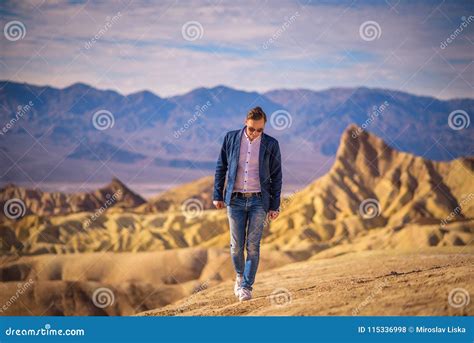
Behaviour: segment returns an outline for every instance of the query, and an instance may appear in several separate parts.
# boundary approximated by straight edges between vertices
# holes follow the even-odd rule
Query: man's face
[[[245,123],[247,127],[246,128],[246,132],[247,134],[250,138],[252,140],[256,138],[262,134],[265,124],[265,123],[263,118],[258,120],[247,119]]]

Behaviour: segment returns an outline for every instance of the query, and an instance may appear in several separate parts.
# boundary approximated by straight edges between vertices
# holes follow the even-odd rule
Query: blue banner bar
[[[1,329],[0,341],[4,343],[9,342],[217,342],[380,342],[473,342],[474,317],[0,317]]]

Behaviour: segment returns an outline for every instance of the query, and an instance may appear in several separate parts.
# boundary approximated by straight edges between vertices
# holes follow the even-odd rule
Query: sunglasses
[[[256,129],[252,127],[248,127],[248,129],[252,134],[255,130],[256,131],[259,133],[263,132],[263,128],[257,129]]]

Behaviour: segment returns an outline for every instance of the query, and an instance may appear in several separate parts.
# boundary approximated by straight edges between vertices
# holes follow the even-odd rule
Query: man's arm
[[[271,176],[270,193],[271,196],[270,201],[270,210],[275,211],[279,211],[282,183],[282,178],[281,155],[278,141],[276,141],[272,150],[270,157],[270,178]]]
[[[228,166],[227,155],[227,146],[228,134],[225,135],[222,146],[217,162],[216,166],[214,186],[213,196],[213,200],[219,201],[223,201],[223,193],[226,175]]]

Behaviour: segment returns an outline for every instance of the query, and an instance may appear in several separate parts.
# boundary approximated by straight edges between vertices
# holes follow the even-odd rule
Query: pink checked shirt
[[[238,167],[233,192],[260,192],[259,165],[259,154],[261,138],[261,134],[251,142],[246,132],[246,128],[244,126],[242,138],[240,144],[240,150]]]

